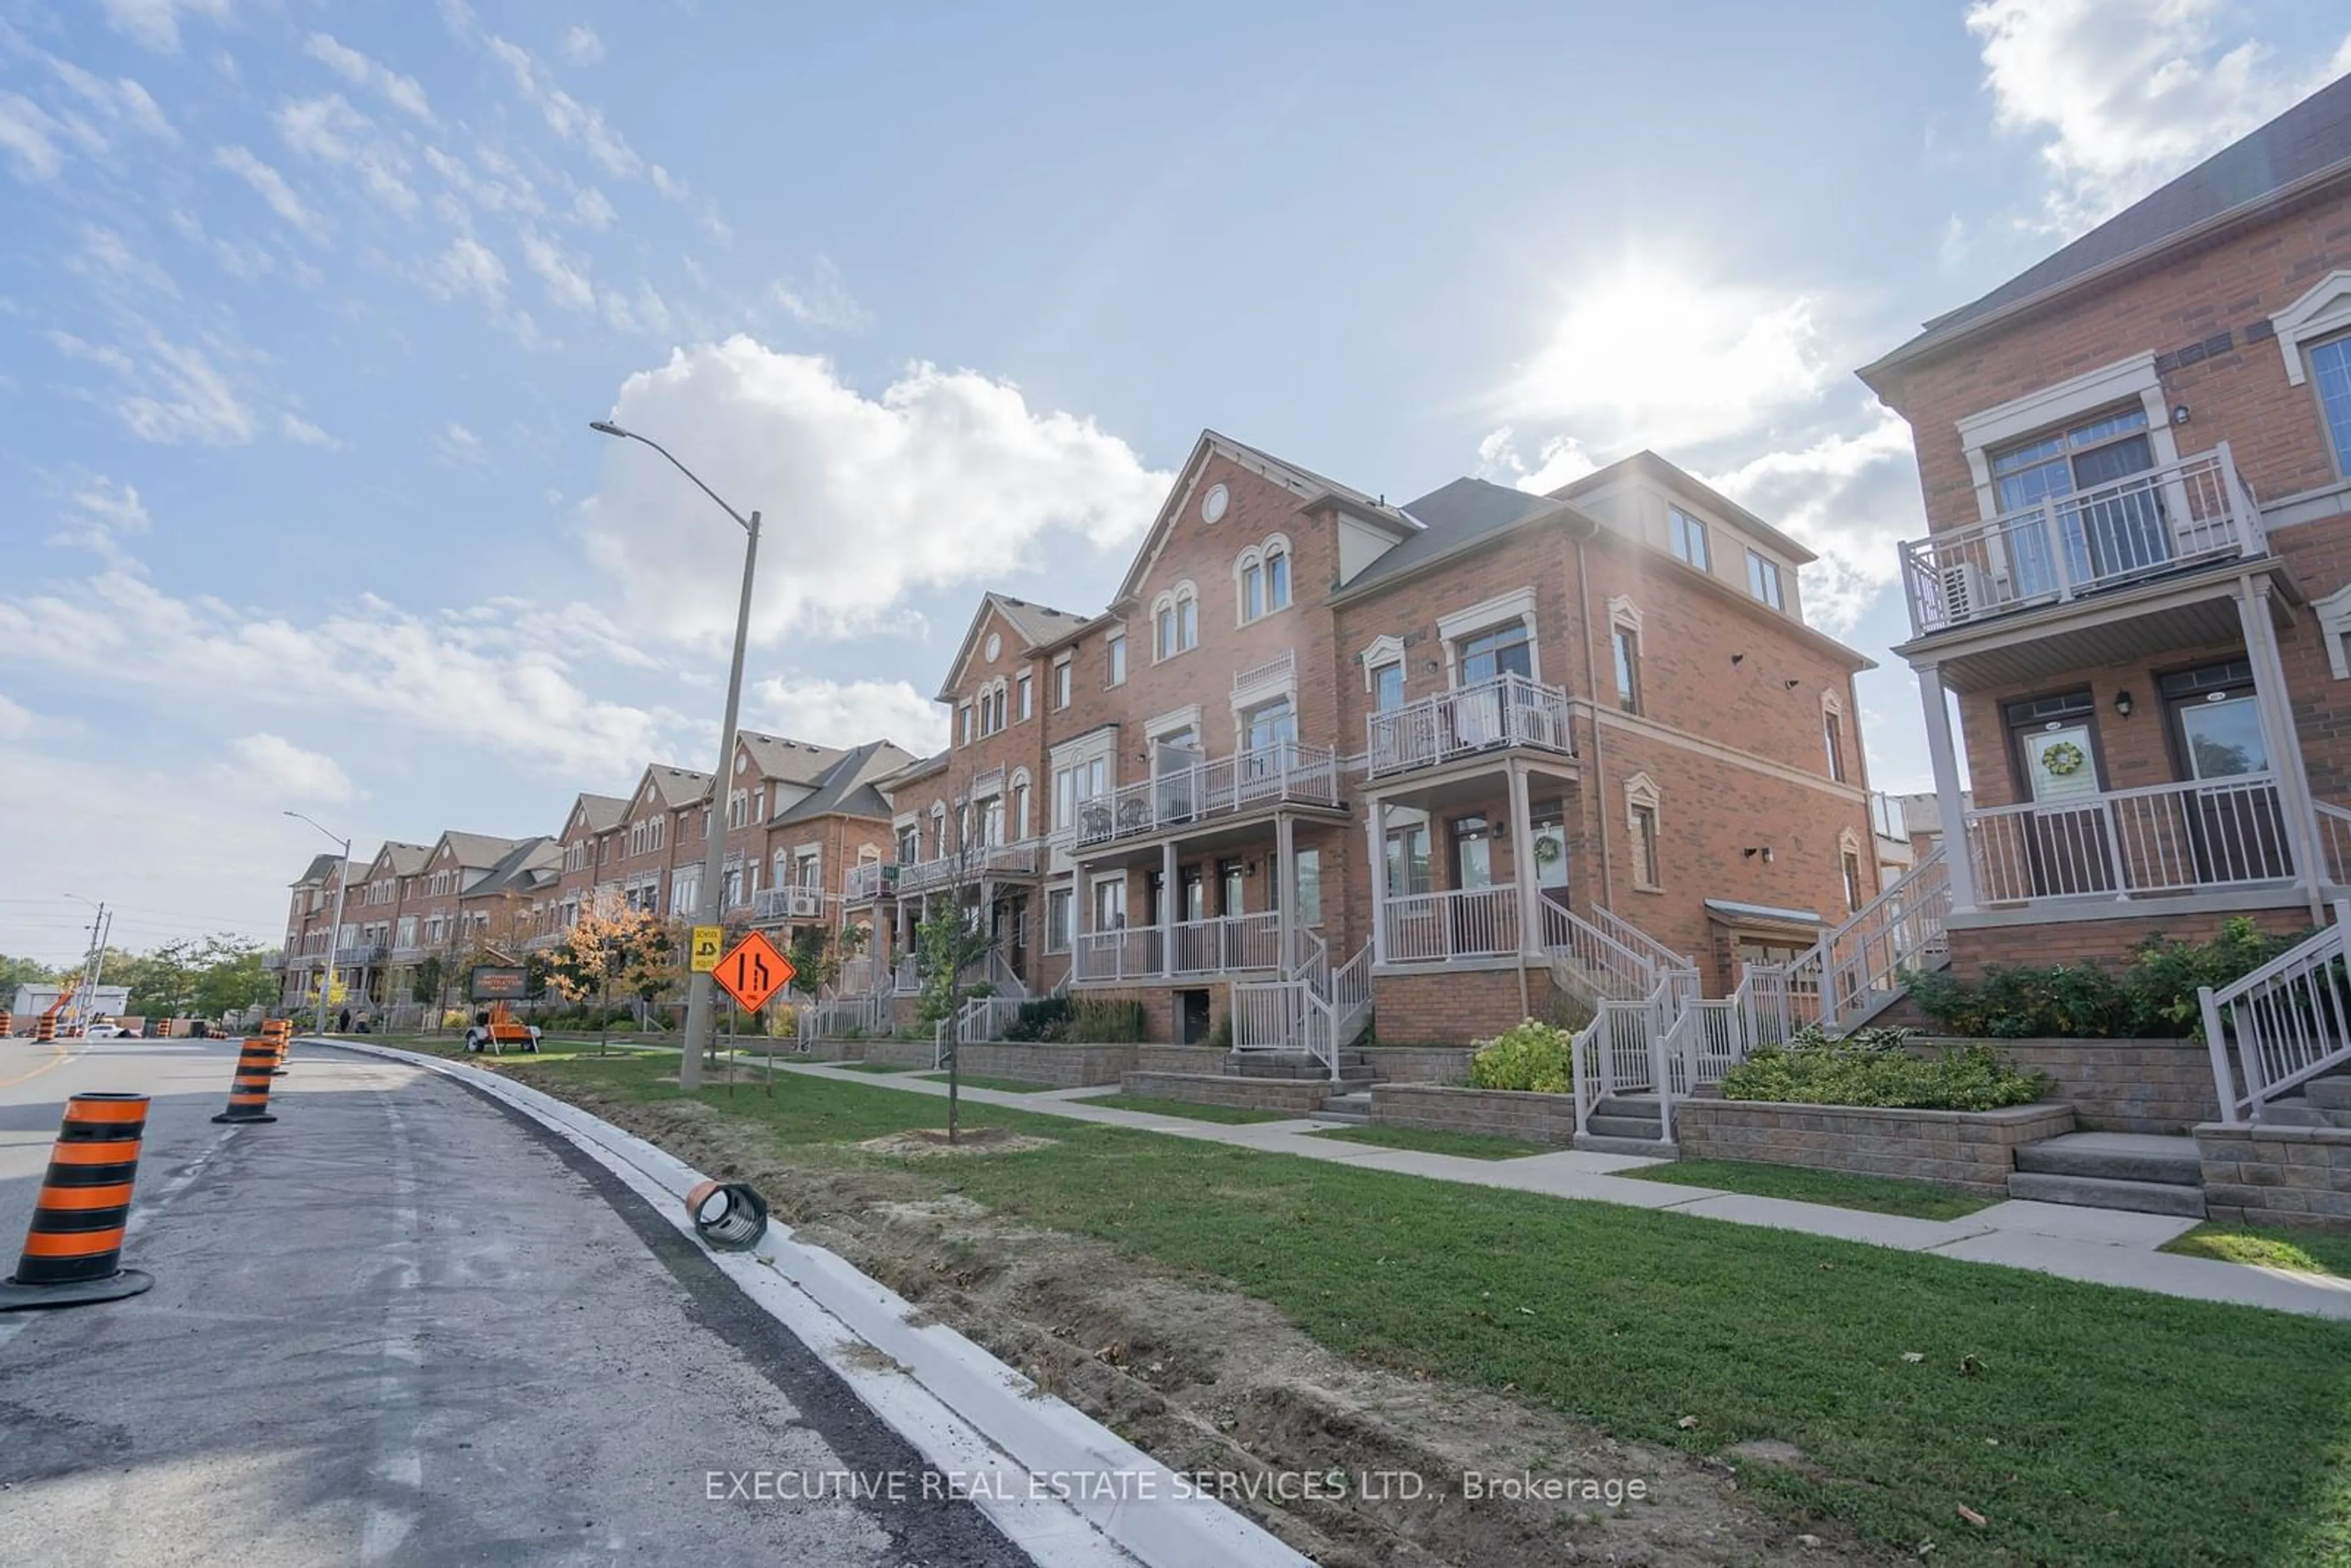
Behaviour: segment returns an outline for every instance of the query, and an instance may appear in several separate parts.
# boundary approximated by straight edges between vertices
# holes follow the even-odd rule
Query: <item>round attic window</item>
[[[1220,482],[1207,492],[1201,503],[1200,517],[1205,523],[1215,524],[1226,514],[1229,501],[1228,489]]]
[[[995,661],[999,655],[1001,649],[1000,634],[991,632],[987,638],[985,646],[985,657],[991,662]]]

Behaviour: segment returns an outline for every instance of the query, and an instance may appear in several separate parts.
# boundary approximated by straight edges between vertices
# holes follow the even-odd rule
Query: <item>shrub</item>
[[[1146,1038],[1146,1015],[1143,1002],[1137,998],[1119,994],[1086,995],[1073,999],[1066,1038],[1086,1043],[1139,1043]]]
[[[1479,1088],[1557,1093],[1569,1092],[1573,1088],[1572,1035],[1568,1030],[1530,1018],[1490,1040],[1479,1042],[1469,1066],[1469,1082]]]
[[[2229,918],[2211,941],[2186,944],[2154,936],[2133,951],[2119,976],[2095,963],[1988,967],[1980,980],[1966,983],[1943,971],[1906,974],[1909,994],[1927,1016],[1954,1034],[2000,1039],[2043,1036],[2075,1038],[2185,1037],[2199,1032],[2199,987],[2225,985],[2275,957],[2304,937],[2264,934],[2248,917]]]
[[[1846,1040],[1833,1040],[1815,1026],[1798,1031],[1786,1044],[1760,1047],[1725,1075],[1721,1087],[1724,1097],[1732,1100],[1902,1108],[1980,1111],[2032,1103],[2046,1092],[2047,1081],[2040,1075],[2022,1073],[1991,1046],[1980,1043],[1946,1050],[1937,1060],[1920,1060],[1904,1048],[1911,1030],[1896,1029],[1864,1030]]]
[[[1234,1029],[1232,1016],[1229,1010],[1217,1019],[1202,1042],[1207,1048],[1231,1050]]]
[[[460,1009],[452,1008],[444,1010],[441,1018],[440,1026],[443,1030],[464,1029],[470,1025],[471,1019],[465,1010]]]
[[[1014,1019],[1004,1027],[1005,1040],[1019,1042],[1051,1041],[1065,1039],[1072,1010],[1070,998],[1065,995],[1052,995],[1023,1002]]]

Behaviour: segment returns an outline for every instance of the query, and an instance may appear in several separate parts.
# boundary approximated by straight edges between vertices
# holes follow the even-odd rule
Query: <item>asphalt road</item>
[[[68,1093],[140,1089],[153,1096],[126,1261],[155,1275],[151,1292],[112,1304],[0,1315],[0,1562],[32,1563],[235,1563],[243,1568],[348,1563],[997,1564],[1028,1562],[967,1502],[844,1497],[844,1474],[922,1476],[922,1459],[684,1238],[582,1155],[457,1084],[397,1064],[302,1048],[273,1098],[274,1125],[215,1127],[233,1065],[229,1042],[96,1041],[58,1049],[0,1040],[0,1269],[11,1268]],[[782,1476],[727,1497],[735,1471]]]

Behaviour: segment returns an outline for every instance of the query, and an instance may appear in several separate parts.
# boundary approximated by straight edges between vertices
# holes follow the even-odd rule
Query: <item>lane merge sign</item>
[[[719,925],[695,925],[692,931],[690,952],[691,973],[706,973],[715,971],[719,964],[723,949],[724,931]]]
[[[717,982],[746,1011],[756,1012],[778,990],[788,985],[797,973],[794,966],[762,933],[754,932],[741,941],[718,962],[715,974]]]

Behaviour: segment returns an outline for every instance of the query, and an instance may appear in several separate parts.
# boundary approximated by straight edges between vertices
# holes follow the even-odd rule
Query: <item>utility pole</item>
[[[344,896],[350,860],[352,841],[348,837],[338,839],[330,831],[301,813],[287,809],[280,814],[307,822],[340,846],[340,859],[336,869],[336,888],[330,917],[324,968],[321,974],[316,1013],[318,1033],[328,1034],[329,1004],[336,969],[344,906]]]

